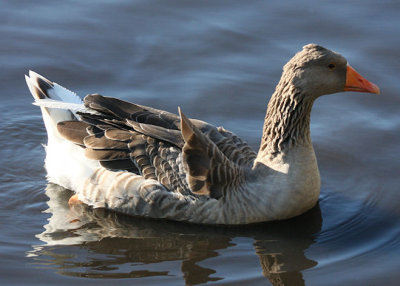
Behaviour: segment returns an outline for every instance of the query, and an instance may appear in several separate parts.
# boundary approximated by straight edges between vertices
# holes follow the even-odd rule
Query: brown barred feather
[[[95,150],[100,149],[111,149],[126,150],[130,150],[125,142],[117,141],[109,139],[105,136],[104,135],[100,136],[98,134],[96,135],[90,135],[85,137],[83,141],[85,146],[88,148],[95,149]]]
[[[221,151],[216,144],[212,141],[196,127],[190,121],[179,109],[181,120],[181,125],[182,135],[185,141],[185,144],[182,150],[183,156],[183,161],[187,174],[187,179],[192,192],[199,195],[206,195],[216,199],[223,197],[225,192],[230,188],[237,186],[241,183],[244,175],[240,167],[228,159]]]
[[[120,141],[125,142],[132,140],[131,139],[132,134],[128,131],[117,129],[110,129],[112,128],[105,130],[104,134],[106,138],[116,141]]]
[[[90,159],[101,161],[105,161],[116,160],[125,159],[129,158],[129,151],[115,150],[110,150],[106,149],[98,150],[87,148],[85,150],[85,156]]]
[[[100,134],[104,134],[104,131],[100,129],[95,126],[91,125],[90,125],[86,128],[86,132],[90,135]]]
[[[86,128],[89,126],[87,123],[80,121],[62,121],[64,122],[59,122],[57,125],[57,129],[61,136],[68,140],[80,145],[84,145],[84,137],[87,136]]]
[[[124,159],[108,161],[100,161],[100,164],[105,168],[112,170],[128,170],[135,173],[138,173],[138,170],[135,165],[130,158],[128,159]]]

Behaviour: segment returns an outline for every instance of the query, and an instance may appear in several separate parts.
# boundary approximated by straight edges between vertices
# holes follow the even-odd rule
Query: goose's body
[[[229,131],[202,121],[186,118],[179,110],[179,115],[95,94],[86,96],[83,101],[73,93],[33,72],[26,79],[36,104],[41,107],[48,135],[47,154],[45,163],[49,181],[75,191],[78,200],[94,207],[102,207],[132,215],[209,224],[242,224],[290,218],[308,210],[316,204],[320,190],[320,178],[316,159],[310,137],[310,113],[314,100],[321,95],[348,90],[378,93],[379,89],[353,71],[342,56],[319,46],[311,44],[304,47],[285,67],[282,77],[268,106],[260,148],[257,154],[245,142]]]

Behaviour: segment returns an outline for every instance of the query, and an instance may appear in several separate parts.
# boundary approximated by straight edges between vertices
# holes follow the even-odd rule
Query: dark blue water
[[[69,1],[57,2],[51,1],[0,1],[0,285],[11,285],[189,285],[199,284],[236,285],[397,285],[400,278],[400,82],[400,4],[396,1],[334,1],[323,3],[316,1],[203,1]],[[358,72],[381,87],[380,96],[350,93],[326,96],[316,102],[312,115],[312,136],[318,159],[322,180],[320,204],[310,212],[289,221],[234,228],[211,227],[127,217],[108,212],[95,212],[80,205],[70,209],[66,203],[70,193],[54,185],[47,185],[43,164],[46,135],[38,108],[34,106],[23,77],[30,68],[82,95],[95,92],[175,112],[178,104],[188,116],[202,119],[232,130],[257,148],[267,103],[279,79],[282,67],[302,46],[313,41],[341,53]]]

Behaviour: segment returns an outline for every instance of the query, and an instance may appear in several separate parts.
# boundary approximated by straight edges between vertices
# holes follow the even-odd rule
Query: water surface
[[[0,159],[0,285],[107,285],[117,283],[124,285],[193,285],[198,284],[241,285],[396,285],[399,278],[400,236],[400,115],[399,79],[400,71],[400,5],[395,1],[338,1],[326,3],[305,0],[270,3],[263,1],[65,1],[58,3],[43,1],[9,1],[0,3]],[[38,108],[34,106],[23,76],[30,68],[82,95],[95,92],[175,112],[178,104],[187,115],[230,129],[244,138],[256,149],[258,145],[267,103],[279,79],[282,67],[302,46],[311,42],[317,43],[342,53],[363,76],[380,85],[382,94],[378,96],[353,93],[344,93],[323,97],[316,102],[312,115],[312,137],[318,159],[322,179],[321,198],[318,206],[303,216],[283,222],[267,223],[244,227],[208,227],[122,216],[111,212],[95,211],[80,206],[70,209],[66,203],[71,192],[47,183],[43,164],[46,135]]]

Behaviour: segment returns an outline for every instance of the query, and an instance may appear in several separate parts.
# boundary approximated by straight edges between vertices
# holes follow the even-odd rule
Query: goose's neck
[[[314,100],[304,95],[300,89],[290,82],[281,79],[268,105],[267,111],[264,123],[262,139],[257,159],[259,161],[271,161],[278,157],[282,159],[296,146],[311,147],[312,149],[310,134],[310,116],[312,107]]]

